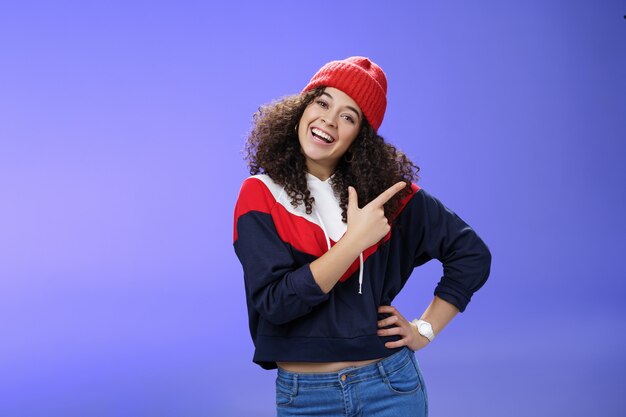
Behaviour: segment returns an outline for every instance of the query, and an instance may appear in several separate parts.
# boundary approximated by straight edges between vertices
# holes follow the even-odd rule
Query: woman
[[[418,167],[377,134],[385,113],[387,81],[382,69],[366,57],[353,57],[327,63],[314,75],[302,93],[261,107],[254,117],[254,123],[246,147],[251,176],[243,182],[235,210],[234,247],[243,266],[250,331],[255,345],[254,362],[266,369],[278,368],[276,383],[276,403],[279,416],[304,415],[343,416],[427,416],[427,398],[423,379],[413,352],[425,347],[468,303],[473,293],[483,285],[489,274],[491,255],[486,245],[464,221],[416,184]],[[410,322],[390,304],[415,268],[434,258],[443,262],[444,275],[434,291],[435,296],[420,318]]]

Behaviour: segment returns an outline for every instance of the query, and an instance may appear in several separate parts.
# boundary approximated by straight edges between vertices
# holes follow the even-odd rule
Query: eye
[[[351,115],[345,114],[341,116],[343,117],[343,118],[352,124],[355,124],[355,120],[354,119]]]
[[[323,100],[322,99],[318,99],[316,102],[317,104],[323,108],[328,108],[328,104]]]

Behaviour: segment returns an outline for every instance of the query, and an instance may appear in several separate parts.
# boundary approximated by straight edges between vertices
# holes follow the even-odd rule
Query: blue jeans
[[[276,401],[278,417],[304,416],[345,417],[426,417],[428,412],[426,387],[417,361],[412,350],[406,348],[378,362],[359,367],[350,367],[334,373],[295,373],[285,371],[279,368],[276,380]]]

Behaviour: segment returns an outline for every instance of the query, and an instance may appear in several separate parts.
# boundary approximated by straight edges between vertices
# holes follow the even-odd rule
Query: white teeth
[[[313,128],[312,131],[313,134],[325,140],[326,142],[331,143],[335,140],[330,136],[324,132],[316,128]]]

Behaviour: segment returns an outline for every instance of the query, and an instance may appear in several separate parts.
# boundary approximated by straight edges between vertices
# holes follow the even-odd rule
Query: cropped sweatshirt
[[[234,248],[243,268],[250,331],[255,347],[253,361],[266,369],[276,368],[276,362],[321,362],[356,361],[387,357],[398,350],[384,347],[387,341],[397,340],[398,336],[377,336],[377,321],[382,318],[377,311],[380,305],[390,305],[407,281],[414,268],[435,258],[443,264],[443,274],[434,291],[435,295],[464,311],[472,296],[486,281],[490,272],[491,256],[489,249],[473,229],[437,199],[413,183],[413,192],[402,201],[401,208],[392,221],[390,231],[381,241],[365,250],[354,262],[329,293],[324,293],[315,281],[309,264],[327,251],[346,233],[347,225],[341,221],[341,208],[329,180],[323,181],[307,173],[308,188],[315,200],[312,213],[307,215],[303,204],[294,208],[286,192],[268,176],[263,174],[250,177],[243,182],[235,208],[234,221]]]

